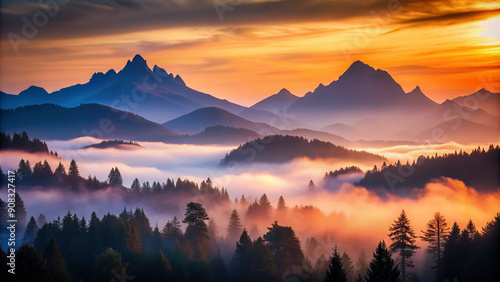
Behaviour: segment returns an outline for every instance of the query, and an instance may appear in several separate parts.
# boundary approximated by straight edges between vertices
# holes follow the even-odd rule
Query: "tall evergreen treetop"
[[[391,251],[398,254],[399,259],[399,263],[401,271],[401,281],[406,281],[408,275],[407,268],[414,267],[413,263],[412,258],[415,252],[415,250],[419,248],[416,244],[416,236],[414,231],[410,224],[410,222],[403,209],[397,220],[396,219],[389,229],[390,233],[388,235],[391,239],[393,241],[390,247]]]
[[[433,218],[427,223],[427,227],[425,231],[420,231],[424,234],[421,237],[422,240],[428,242],[429,244],[427,251],[434,256],[435,263],[436,264],[432,267],[436,269],[437,274],[438,278],[442,273],[441,266],[441,261],[445,242],[447,238],[449,232],[449,228],[446,221],[445,217],[438,212],[436,212]]]
[[[330,258],[330,263],[328,267],[324,281],[327,282],[347,282],[347,275],[345,271],[342,266],[341,257],[337,249],[337,245],[335,245],[333,253],[331,257]]]
[[[384,241],[380,241],[373,255],[373,259],[370,263],[369,268],[367,272],[366,279],[367,282],[398,282],[400,278],[400,273],[394,261],[391,256],[391,254],[386,245]]]

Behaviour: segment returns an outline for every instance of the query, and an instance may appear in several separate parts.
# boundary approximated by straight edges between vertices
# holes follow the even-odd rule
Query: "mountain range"
[[[500,93],[493,93],[482,89],[470,95],[448,100],[440,104],[427,97],[419,86],[406,94],[402,88],[386,71],[374,68],[360,61],[356,61],[336,80],[327,85],[320,84],[317,88],[301,97],[292,94],[287,89],[283,89],[250,107],[245,107],[190,88],[179,75],[175,75],[156,65],[151,69],[141,55],[137,55],[127,62],[123,69],[117,72],[113,69],[95,73],[87,83],[70,86],[48,94],[42,87],[32,86],[16,95],[0,92],[0,104],[3,130],[24,125],[39,137],[49,136],[59,138],[68,138],[81,135],[82,128],[65,129],[65,121],[58,121],[60,133],[48,133],[36,128],[48,128],[51,120],[43,116],[44,111],[55,111],[46,115],[56,118],[55,113],[61,114],[61,119],[78,121],[86,128],[92,127],[103,118],[109,118],[112,112],[117,126],[148,125],[141,129],[142,134],[134,133],[135,127],[119,129],[109,137],[131,140],[166,140],[170,142],[191,142],[204,143],[200,136],[207,136],[206,128],[219,126],[218,131],[223,137],[210,140],[219,140],[232,135],[240,128],[248,131],[231,140],[243,140],[273,134],[293,134],[343,144],[358,140],[436,141],[432,133],[441,129],[446,132],[439,141],[474,142],[497,142],[500,138],[498,131],[499,123]],[[85,116],[90,112],[100,113],[84,122]],[[36,119],[29,125],[23,115]],[[7,124],[4,120],[15,120],[17,125]],[[89,112],[82,112],[81,107],[88,108]],[[115,116],[130,116],[123,120]],[[209,135],[213,136],[215,131],[213,127]],[[187,137],[196,135],[198,139]]]

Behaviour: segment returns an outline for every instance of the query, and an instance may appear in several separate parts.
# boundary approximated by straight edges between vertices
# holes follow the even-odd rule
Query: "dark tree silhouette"
[[[66,171],[64,166],[60,161],[57,167],[54,172],[54,175],[58,182],[63,182],[67,176]]]
[[[219,250],[218,250],[216,255],[211,259],[210,263],[211,269],[214,275],[215,281],[226,282],[228,278],[227,270],[226,265]]]
[[[29,160],[27,160],[21,159],[18,165],[18,167],[16,175],[19,182],[20,183],[26,185],[30,183],[32,176],[33,173]]]
[[[308,185],[308,191],[310,192],[314,192],[316,190],[314,182],[311,180],[310,181]]]
[[[234,267],[235,275],[235,279],[238,281],[251,281],[250,278],[252,274],[252,270],[251,268],[253,261],[253,255],[254,253],[253,248],[253,244],[250,238],[246,229],[244,229],[242,233],[238,242],[236,242],[236,248],[232,262],[232,266]]]
[[[227,240],[230,242],[234,242],[237,240],[238,236],[242,231],[242,227],[239,215],[236,209],[234,209],[231,213],[228,226],[227,229]]]
[[[440,278],[445,279],[449,281],[453,281],[457,279],[463,266],[464,257],[462,255],[462,251],[460,247],[459,241],[461,236],[460,233],[460,229],[457,223],[455,221],[454,223],[444,245],[443,255],[442,260],[442,274]]]
[[[165,256],[161,250],[158,250],[155,257],[154,258],[151,265],[151,270],[149,274],[148,272],[148,281],[156,281],[154,282],[169,281],[172,277],[172,267],[169,261]]]
[[[367,270],[369,266],[369,264],[367,256],[365,251],[363,249],[360,254],[356,263],[356,268],[357,276],[365,277],[366,275]]]
[[[442,275],[441,262],[445,240],[446,240],[449,232],[449,228],[446,221],[445,217],[438,212],[436,212],[433,218],[427,224],[427,229],[424,231],[420,231],[424,234],[420,238],[424,241],[428,242],[429,244],[427,251],[433,255],[435,264],[435,265],[432,267],[436,269],[436,273],[438,278]]]
[[[399,262],[401,273],[401,281],[406,281],[409,275],[408,276],[407,268],[410,268],[414,266],[413,264],[412,257],[415,252],[415,250],[419,248],[416,244],[416,236],[414,231],[410,224],[410,222],[403,209],[399,216],[389,228],[390,233],[388,235],[393,242],[390,246],[391,251],[398,254]]]
[[[15,202],[16,204],[15,209],[16,213],[15,214],[18,224],[18,226],[22,226],[23,227],[27,225],[27,213],[24,202],[21,197],[18,193],[15,193]]]
[[[277,207],[277,212],[280,213],[286,212],[288,208],[286,205],[286,203],[283,197],[284,196],[280,196],[278,200]]]
[[[123,185],[123,180],[120,172],[118,168],[116,167],[114,168],[112,168],[108,176],[107,183],[110,185],[115,186],[119,186]]]
[[[33,245],[34,241],[35,238],[38,231],[38,226],[36,221],[34,217],[32,215],[29,221],[25,230],[24,237],[23,235],[22,241],[23,243],[27,243],[28,244]]]
[[[195,251],[196,256],[200,258],[208,258],[211,249],[210,242],[210,238],[208,234],[208,227],[205,221],[210,220],[203,206],[199,203],[192,202],[187,205],[185,216],[183,222],[188,224],[185,234],[186,238],[189,242],[191,246]]]
[[[77,165],[75,160],[73,158],[70,163],[70,165],[68,171],[68,176],[72,178],[76,178],[80,177],[80,173]]]
[[[390,251],[388,250],[384,241],[380,241],[373,255],[373,258],[369,266],[366,277],[367,282],[398,282],[400,278],[400,273],[394,261],[391,257]]]
[[[231,280],[244,282],[259,281],[267,281],[271,282],[276,280],[274,277],[276,270],[276,265],[273,256],[273,252],[260,236],[256,241],[252,242],[245,228],[236,244],[236,249],[231,263],[231,267],[233,272]]]
[[[275,221],[270,228],[268,226],[268,231],[263,238],[267,242],[273,253],[276,263],[278,272],[283,272],[291,266],[300,267],[304,266],[305,257],[301,249],[300,242],[292,228],[287,226],[281,226]]]
[[[47,264],[45,260],[39,252],[32,246],[28,244],[23,244],[16,252],[16,268],[15,281],[38,281],[42,282],[49,281],[49,270]]]
[[[330,258],[330,263],[327,270],[324,281],[327,282],[347,282],[347,275],[342,265],[340,254],[338,253],[337,246],[335,246],[334,249],[332,256]]]
[[[104,252],[97,256],[96,256],[94,264],[92,268],[92,275],[89,281],[111,281],[112,279],[116,279],[116,276],[124,278],[132,278],[135,276],[130,275],[128,269],[128,264],[122,262],[122,258],[121,254],[117,252],[110,248],[107,248]],[[130,280],[132,279],[125,279]]]
[[[141,186],[139,181],[138,178],[135,178],[130,188],[131,188],[133,192],[138,193],[140,193],[140,190]]]
[[[354,281],[355,274],[354,271],[354,267],[351,259],[349,255],[345,252],[344,251],[341,257],[341,260],[343,268],[346,273],[347,279],[349,281]]]
[[[61,253],[59,248],[54,238],[52,236],[46,248],[45,255],[49,272],[50,281],[67,282],[71,281],[70,275],[66,267],[66,263],[65,262],[64,257]]]

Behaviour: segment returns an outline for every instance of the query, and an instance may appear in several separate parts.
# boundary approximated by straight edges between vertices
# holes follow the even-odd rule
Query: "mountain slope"
[[[36,105],[20,107],[13,110],[0,110],[0,126],[5,132],[25,131],[42,139],[60,139],[65,140],[85,136],[91,136],[102,139],[120,139],[140,141],[161,141],[170,136],[176,135],[176,133],[133,113],[118,110],[105,106],[97,104],[85,104],[72,108],[66,108],[58,105],[48,104]]]
[[[493,115],[500,116],[500,93],[494,93],[483,88],[475,93],[465,96],[461,96],[453,99],[453,101],[457,103],[462,106],[468,107],[474,109],[480,108]]]
[[[251,121],[269,124],[280,129],[293,129],[298,128],[305,127],[305,124],[299,122],[292,118],[287,114],[285,108],[280,111],[276,110],[275,112],[271,112],[264,110],[259,110],[251,108],[248,108],[238,113],[238,116],[242,117]]]
[[[270,96],[264,99],[249,108],[260,110],[265,110],[271,112],[277,111],[281,111],[289,106],[299,99],[299,97],[292,94],[286,89],[284,88],[276,94]]]
[[[410,93],[406,94],[400,85],[386,71],[374,68],[360,61],[356,61],[335,81],[326,86],[321,84],[312,92],[307,93],[304,97],[300,98],[288,108],[288,112],[293,115],[297,115],[299,120],[322,127],[335,123],[353,124],[367,118],[372,118],[388,124],[391,128],[398,129],[405,127],[396,123],[394,116],[407,115],[413,119],[421,117],[426,112],[437,106],[435,102],[426,97],[418,88]]]
[[[340,146],[337,146],[331,143],[317,140],[308,140],[302,137],[286,135],[273,135],[267,136],[263,139],[257,139],[246,143],[233,150],[229,153],[221,160],[220,165],[224,166],[235,162],[240,163],[284,163],[297,158],[322,159],[337,159],[343,161],[354,161],[371,164],[380,162],[387,161],[384,157],[361,151],[350,150]],[[259,151],[255,149],[256,144],[260,144]]]
[[[174,144],[185,144],[208,145],[236,145],[247,142],[254,139],[261,138],[262,136],[253,131],[247,129],[230,127],[226,126],[212,126],[206,128],[202,132],[192,135],[186,135],[174,136],[167,138],[166,142]]]
[[[434,143],[442,143],[452,141],[464,144],[485,143],[496,143],[500,142],[500,133],[497,128],[495,128],[480,124],[461,118],[456,118],[448,121],[444,121],[441,123],[416,135],[414,140],[417,140]]]
[[[155,65],[151,71],[146,61],[140,55],[136,55],[132,60],[127,61],[125,67],[117,73],[112,69],[105,73],[95,73],[87,83],[74,85],[54,92],[50,94],[37,95],[36,99],[27,99],[19,95],[2,95],[2,108],[14,108],[20,106],[44,103],[51,103],[69,107],[77,106],[83,103],[98,103],[126,111],[131,111],[154,121],[164,121],[185,114],[202,107],[218,107],[234,113],[241,112],[245,108],[238,105],[189,88],[179,75],[176,76]]]
[[[278,129],[267,124],[261,123],[256,123],[243,118],[222,109],[214,107],[209,107],[196,110],[190,113],[164,123],[162,125],[167,128],[174,131],[185,134],[192,134],[202,132],[206,127],[217,126],[224,126],[247,129],[259,133],[268,134],[279,132]]]

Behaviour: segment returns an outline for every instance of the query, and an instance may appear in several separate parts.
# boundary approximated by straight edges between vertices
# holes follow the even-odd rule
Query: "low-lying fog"
[[[265,192],[275,208],[279,196],[283,195],[289,207],[308,205],[317,206],[325,216],[306,218],[285,218],[279,223],[292,226],[303,243],[310,236],[323,236],[326,251],[337,242],[342,251],[346,251],[355,259],[362,249],[370,256],[379,239],[388,241],[388,227],[404,208],[418,236],[435,212],[439,211],[446,217],[450,226],[456,220],[462,228],[471,218],[479,229],[495,216],[500,206],[500,191],[493,193],[480,193],[458,181],[446,178],[429,183],[413,198],[403,198],[392,195],[382,198],[362,187],[351,185],[363,175],[346,176],[334,189],[324,189],[321,184],[325,172],[348,166],[356,165],[365,170],[373,168],[341,160],[317,160],[299,159],[282,165],[270,164],[254,164],[229,168],[218,167],[219,160],[235,147],[213,146],[177,145],[141,141],[141,147],[135,147],[124,150],[114,149],[79,149],[101,141],[93,138],[79,138],[71,141],[47,141],[49,149],[58,152],[61,160],[51,156],[14,152],[1,152],[0,164],[4,172],[8,169],[15,169],[21,158],[29,159],[31,164],[47,159],[54,170],[60,160],[68,168],[71,158],[76,160],[82,176],[96,175],[99,180],[104,181],[112,167],[119,167],[125,186],[129,186],[136,177],[142,182],[164,181],[168,178],[187,178],[198,183],[210,176],[215,186],[228,189],[231,200],[244,194],[249,199],[255,199]],[[40,190],[22,193],[28,212],[28,216],[45,213],[50,221],[58,215],[62,216],[69,210],[88,218],[94,209],[101,216],[108,211],[117,214],[124,209],[122,198],[107,191],[80,195]],[[471,151],[477,144],[466,146],[454,143],[436,145],[400,146],[381,148],[366,148],[367,151],[383,155],[392,163],[399,159],[403,162],[415,160],[418,156],[449,153],[459,150]],[[240,209],[240,216],[244,219],[245,208],[236,205],[208,211],[224,237],[230,210],[234,207]],[[172,218],[173,214],[161,214],[143,206],[153,226],[156,222],[161,227]],[[271,222],[262,222],[257,228],[261,236]],[[316,192],[307,191],[310,179],[316,184]],[[416,263],[424,258],[426,252],[419,250]],[[179,203],[179,217],[187,203]],[[425,245],[418,239],[418,244],[425,250]]]

